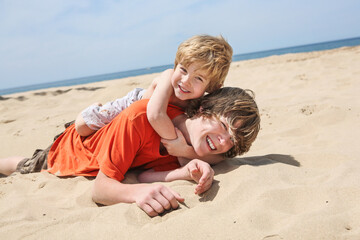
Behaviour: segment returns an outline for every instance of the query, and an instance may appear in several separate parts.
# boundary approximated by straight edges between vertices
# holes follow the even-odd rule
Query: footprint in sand
[[[264,237],[264,238],[261,239],[263,240],[270,240],[283,239],[280,235],[276,234],[272,234],[274,235],[269,235]]]
[[[14,136],[21,136],[21,130],[19,130],[12,135]]]
[[[19,96],[15,98],[13,98],[19,101],[23,101],[28,99],[24,96]],[[0,101],[2,101],[12,99],[11,97],[4,97],[0,95]]]
[[[297,75],[296,74],[295,79],[299,80],[304,81],[308,80],[307,76],[304,74],[299,74],[301,75]]]
[[[0,101],[7,100],[11,98],[9,97],[4,97],[0,95]]]
[[[131,81],[131,82],[126,84],[126,85],[131,86],[135,86],[139,85],[139,83],[135,81]]]
[[[24,101],[28,99],[24,96],[20,96],[16,98],[15,99],[19,101]]]
[[[79,87],[81,88],[76,88],[76,90],[80,90],[79,91],[81,90],[86,91],[94,91],[105,88],[106,87]]]
[[[72,90],[72,88],[64,90],[57,90],[50,93],[55,96],[66,93]]]
[[[4,120],[0,121],[0,124],[5,124],[10,123],[16,121],[15,119],[12,119],[8,120]]]
[[[301,113],[308,116],[314,113],[316,109],[316,105],[307,105],[305,106],[300,109]]]
[[[33,94],[33,95],[38,96],[46,96],[47,94],[47,92],[36,92],[34,93]]]

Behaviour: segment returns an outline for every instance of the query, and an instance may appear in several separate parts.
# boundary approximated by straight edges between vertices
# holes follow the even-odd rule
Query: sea
[[[168,64],[170,65],[165,65],[118,72],[85,77],[52,82],[37,84],[30,85],[19,87],[4,89],[0,89],[0,98],[2,94],[3,95],[21,92],[57,87],[70,86],[108,80],[119,79],[128,77],[161,72],[169,68],[173,68],[174,64]],[[255,52],[233,55],[233,61],[242,61],[246,60],[262,58],[275,55],[281,55],[291,53],[296,53],[317,51],[333,49],[348,46],[355,46],[360,45],[360,36],[355,38],[345,39],[311,44],[277,49]]]

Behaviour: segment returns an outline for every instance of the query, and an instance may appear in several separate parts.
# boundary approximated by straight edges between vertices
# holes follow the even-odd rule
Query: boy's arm
[[[90,135],[95,132],[109,123],[120,113],[134,102],[142,98],[142,93],[144,92],[142,88],[136,88],[131,91],[126,95],[113,101],[108,102],[103,105],[99,103],[96,103],[90,106],[85,109],[79,114],[75,123],[75,127],[80,136],[85,136],[83,137]]]
[[[184,166],[173,170],[167,171],[161,171],[157,172],[153,170],[149,170],[142,173],[138,176],[139,182],[146,182],[146,183],[163,181],[164,182],[168,182],[176,180],[193,180],[198,183],[195,189],[195,194],[200,194],[208,190],[211,186],[213,180],[214,174],[213,170],[209,164],[203,161],[196,159],[190,161]]]
[[[75,121],[75,128],[78,134],[81,136],[85,137],[90,135],[97,131],[88,127],[85,122],[82,116],[82,113],[80,112],[77,117]]]
[[[75,121],[75,129],[80,136],[86,137],[94,133],[96,130],[90,128],[86,123],[82,115],[83,111],[81,111],[78,115]],[[96,106],[100,107],[103,105],[100,103],[95,103],[91,105],[88,108],[92,106]]]
[[[175,210],[178,206],[178,201],[183,203],[184,199],[180,195],[168,187],[158,184],[159,185],[151,184],[125,184],[108,177],[100,170],[95,180],[92,194],[92,198],[94,202],[106,205],[110,205],[118,203],[135,203],[151,217],[156,216],[161,213],[166,209],[174,208]]]
[[[173,89],[171,83],[171,77],[173,73],[173,70],[165,70],[157,80],[156,87],[148,103],[147,108],[147,115],[149,122],[155,131],[159,134],[161,138],[168,139],[176,139],[177,137],[174,126],[171,120],[167,114],[167,108],[170,98],[173,93]]]

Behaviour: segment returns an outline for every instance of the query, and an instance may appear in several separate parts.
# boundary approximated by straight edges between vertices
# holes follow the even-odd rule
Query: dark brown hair
[[[225,117],[232,133],[232,137],[234,141],[234,147],[224,154],[227,157],[231,158],[243,154],[248,151],[256,138],[260,129],[260,117],[257,105],[254,99],[254,93],[250,90],[245,90],[233,87],[224,87],[202,97],[198,99],[191,100],[187,106],[186,113],[190,118],[194,116],[216,117],[218,118],[221,116]],[[241,124],[238,128],[234,128],[235,124],[240,119]]]

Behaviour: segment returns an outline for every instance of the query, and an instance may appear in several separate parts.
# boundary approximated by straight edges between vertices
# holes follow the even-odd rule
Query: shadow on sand
[[[294,157],[290,155],[278,154],[270,154],[262,156],[246,157],[241,158],[241,157],[231,159],[227,159],[227,160],[213,167],[214,171],[215,171],[215,175],[222,174],[229,172],[234,170],[242,165],[247,165],[256,166],[254,167],[265,165],[277,163],[281,163],[289,165],[296,167],[300,167],[301,165]]]
[[[234,170],[238,168],[242,165],[249,165],[257,167],[259,166],[277,163],[281,163],[297,167],[301,166],[299,162],[295,160],[293,156],[289,155],[279,154],[267,154],[269,155],[249,157],[228,159],[212,167],[215,172],[215,176],[220,174],[224,174]],[[219,181],[214,180],[212,185],[210,189],[201,195],[200,201],[202,202],[211,201],[215,198],[220,188]]]

